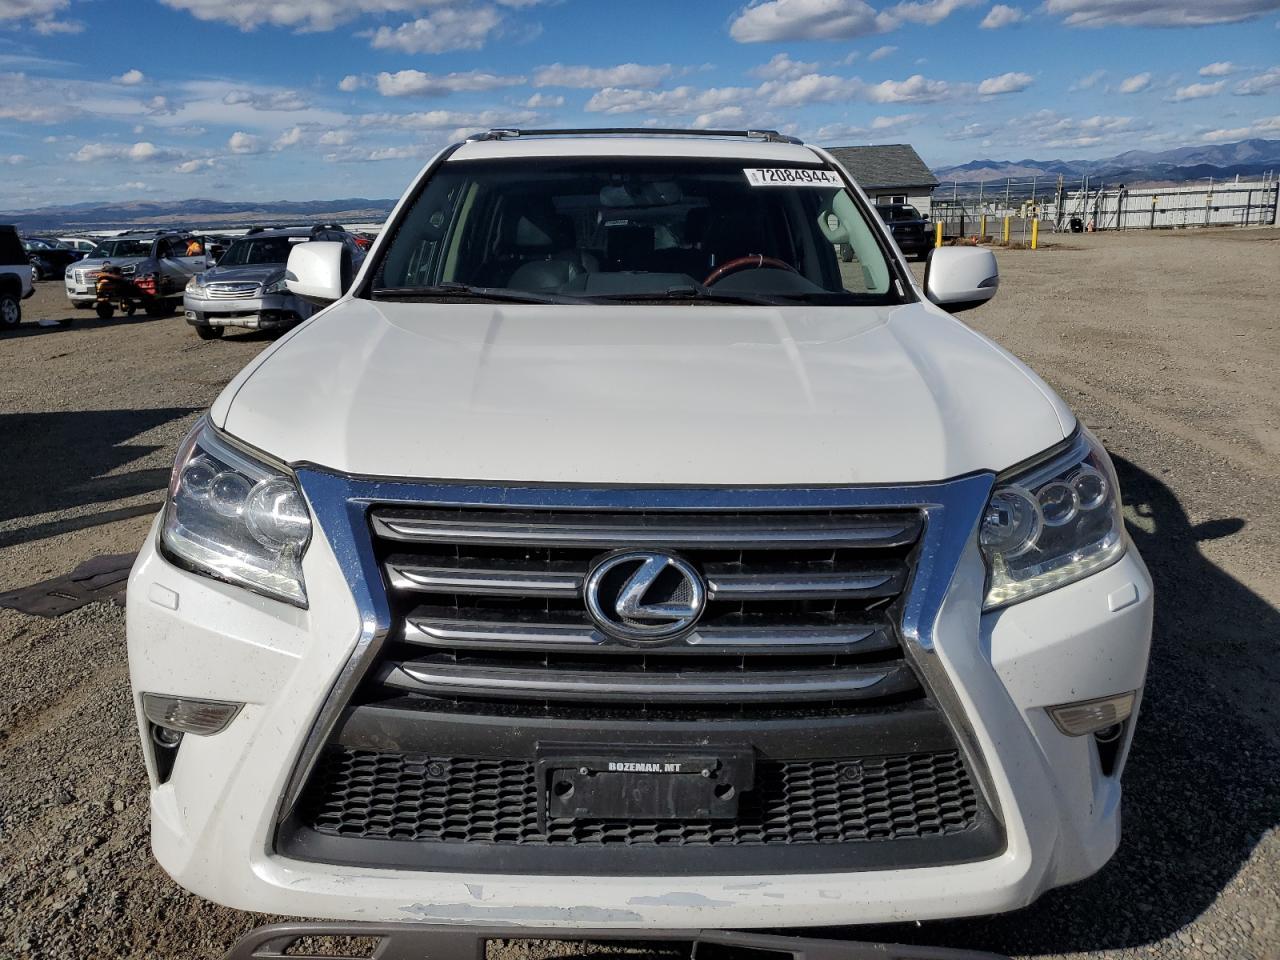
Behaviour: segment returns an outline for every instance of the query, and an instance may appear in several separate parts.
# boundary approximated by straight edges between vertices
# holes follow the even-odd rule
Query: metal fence
[[[931,216],[942,224],[947,237],[980,235],[997,236],[1003,231],[1004,218],[1011,218],[1010,240],[1027,230],[1031,219],[1039,218],[1043,229],[1062,231],[1188,228],[1203,226],[1276,225],[1280,198],[1280,180],[1270,174],[1253,181],[1235,180],[1215,183],[1212,179],[1180,186],[1131,188],[1085,178],[1069,185],[1061,178],[1013,178],[1001,181],[942,183],[934,192]]]

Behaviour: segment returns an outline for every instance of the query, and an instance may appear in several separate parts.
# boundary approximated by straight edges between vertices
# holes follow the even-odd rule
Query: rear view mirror
[[[342,242],[312,241],[294,245],[289,254],[285,277],[288,289],[297,296],[317,306],[325,306],[339,299],[350,285],[352,278],[352,262],[350,253]]]
[[[941,247],[930,251],[925,270],[924,287],[928,299],[949,312],[956,313],[982,305],[995,295],[998,285],[998,269],[995,256],[990,250],[973,247]]]

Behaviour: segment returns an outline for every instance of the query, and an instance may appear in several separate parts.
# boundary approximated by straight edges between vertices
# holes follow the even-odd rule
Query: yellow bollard
[[[1009,242],[1010,234],[1010,217],[1006,216],[1003,221],[1003,242],[1006,246]]]
[[[1032,220],[1031,231],[1031,237],[1030,246],[1032,250],[1038,249],[1038,218]]]
[[[985,240],[987,233],[987,216],[983,214],[980,218],[980,226],[979,235],[980,239]]]
[[[935,237],[935,247],[938,248],[942,247],[943,243],[943,225],[941,221],[936,222]]]

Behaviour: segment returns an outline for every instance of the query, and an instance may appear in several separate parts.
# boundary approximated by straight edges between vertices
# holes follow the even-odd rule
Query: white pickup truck
[[[21,301],[33,295],[32,269],[28,256],[14,227],[10,225],[0,225],[0,330],[16,328],[22,321]]]
[[[132,570],[127,609],[131,677],[151,785],[153,853],[179,884],[230,907],[331,920],[668,930],[849,925],[1010,911],[1101,868],[1119,844],[1121,779],[1144,683],[1151,629],[1152,581],[1124,529],[1115,472],[1104,448],[1033,371],[953,316],[996,294],[996,258],[985,248],[936,248],[918,283],[864,193],[827,152],[770,132],[493,132],[443,150],[409,188],[356,276],[342,243],[298,243],[289,255],[287,288],[323,307],[236,376],[180,447],[167,501]]]

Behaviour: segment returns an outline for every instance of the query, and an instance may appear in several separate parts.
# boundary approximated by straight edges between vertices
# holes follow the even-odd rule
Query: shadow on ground
[[[1155,580],[1156,604],[1153,648],[1141,718],[1124,778],[1123,837],[1117,856],[1093,878],[1046,895],[1027,909],[995,917],[907,926],[846,928],[848,938],[935,944],[1031,955],[1132,947],[1174,936],[1201,915],[1246,861],[1264,834],[1280,822],[1280,749],[1237,702],[1251,684],[1254,699],[1276,681],[1275,646],[1280,633],[1280,611],[1203,557],[1198,544],[1238,532],[1245,523],[1230,516],[1192,526],[1175,495],[1158,479],[1122,459],[1115,460],[1127,504],[1140,518],[1129,529]]]
[[[164,424],[187,417],[195,408],[174,407],[138,410],[111,410],[0,414],[0,491],[0,521],[116,501],[147,493],[159,493],[166,487],[169,476],[168,466],[118,471],[123,467],[160,449],[160,445],[131,443],[134,438]],[[91,516],[73,517],[0,533],[6,546],[155,510],[155,503],[139,507],[126,507]]]

